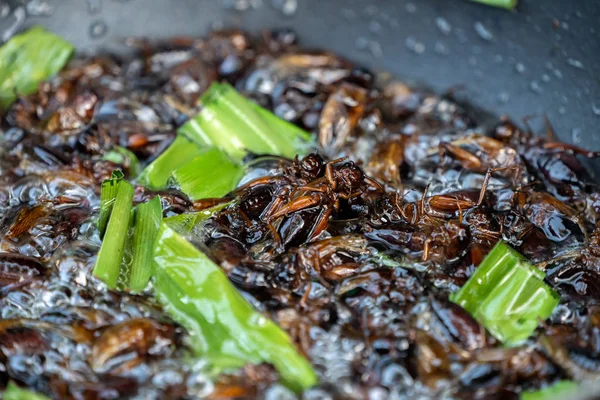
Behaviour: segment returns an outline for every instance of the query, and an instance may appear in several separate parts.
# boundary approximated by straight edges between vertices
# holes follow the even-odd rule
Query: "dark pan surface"
[[[54,9],[51,17],[29,17],[24,25],[39,23],[72,41],[82,50],[89,51],[113,45],[116,37],[133,36],[162,37],[176,35],[199,35],[216,26],[237,26],[254,31],[269,27],[290,27],[296,30],[305,46],[327,48],[377,70],[389,71],[406,80],[427,85],[439,91],[462,85],[461,95],[476,105],[499,114],[507,114],[518,120],[526,115],[547,113],[561,140],[573,142],[593,150],[600,150],[600,135],[597,127],[600,121],[600,2],[595,0],[521,0],[517,12],[508,12],[460,0],[391,0],[387,1],[313,0],[297,0],[297,10],[290,16],[273,6],[285,0],[236,1],[254,5],[242,12],[232,9],[235,0],[45,0]],[[0,28],[6,27],[12,20],[8,18],[0,22]],[[102,34],[98,36],[90,35],[93,26]]]

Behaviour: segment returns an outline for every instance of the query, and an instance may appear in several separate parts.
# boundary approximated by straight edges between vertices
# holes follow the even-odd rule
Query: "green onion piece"
[[[132,246],[133,250],[133,258],[129,281],[129,288],[134,292],[142,291],[148,284],[151,274],[154,247],[154,243],[159,229],[162,217],[162,208],[160,196],[156,196],[147,203],[139,204],[136,209],[135,220],[135,227]]]
[[[306,154],[310,152],[312,137],[309,133],[282,119],[244,97],[228,84],[213,83],[201,99],[203,110],[178,129],[178,136],[172,145],[143,171],[139,178],[140,183],[155,189],[164,188],[173,171],[184,166],[194,158],[200,155],[203,150],[210,147],[216,147],[222,150],[236,163],[240,163],[249,151],[258,154],[268,154],[292,158],[297,154]]]
[[[196,138],[203,143],[210,143],[226,152],[234,160],[241,161],[249,151],[258,154],[266,154],[277,155],[292,158],[298,153],[306,151],[306,140],[310,139],[311,135],[274,115],[243,96],[228,84],[213,83],[201,98],[204,109],[180,128],[180,133],[191,138]]]
[[[470,1],[476,2],[487,5],[496,7],[508,9],[510,10],[515,8],[518,2],[518,0],[472,0]]]
[[[185,136],[189,140],[197,144],[199,148],[211,147],[214,146],[213,140],[202,128],[199,122],[202,119],[198,118],[199,114],[195,114],[197,115],[191,118],[185,123],[178,128],[177,133],[181,136]]]
[[[233,202],[231,201],[201,211],[189,213],[185,213],[169,217],[163,219],[163,222],[176,232],[181,233],[189,233],[193,231],[196,226],[211,217],[216,213],[231,204]]]
[[[165,187],[171,175],[175,169],[187,163],[203,152],[196,142],[183,135],[178,135],[172,144],[155,160],[146,167],[138,178],[139,183],[154,189],[160,189]]]
[[[6,389],[2,394],[2,399],[5,400],[49,400],[49,398],[43,395],[29,390],[23,389],[16,385],[14,382],[10,381],[7,386]]]
[[[174,171],[173,176],[181,189],[185,193],[193,200],[204,198],[219,198],[232,191],[240,180],[243,174],[243,167],[233,163],[223,152],[216,148],[211,148],[198,156],[193,160]]]
[[[578,385],[577,383],[570,381],[564,381],[559,381],[545,388],[535,391],[523,392],[520,397],[521,400],[549,400],[553,399],[557,400],[567,398],[569,398],[577,391]]]
[[[311,152],[315,146],[314,141],[314,136],[294,124],[287,121],[279,117],[270,111],[253,102],[252,104],[256,112],[260,115],[262,119],[282,136],[295,147],[295,154],[305,155]],[[292,158],[293,156],[288,157]]]
[[[130,212],[128,228],[124,244],[123,256],[120,263],[119,272],[116,289],[119,291],[125,291],[128,287],[130,281],[131,271],[131,267],[133,260],[134,253],[133,250],[133,239],[135,231],[135,219],[137,212],[137,207],[133,207]]]
[[[179,131],[184,135],[189,137],[192,128],[195,133],[200,132],[207,133],[210,137],[211,146],[215,146],[227,153],[227,155],[237,162],[241,162],[247,153],[246,146],[235,133],[245,128],[240,128],[236,119],[229,117],[225,118],[225,112],[218,116],[212,108],[204,108],[198,115],[181,127]]]
[[[118,187],[118,183],[122,180],[124,176],[122,172],[118,170],[114,170],[111,175],[110,179],[103,182],[101,186],[100,207],[99,217],[97,225],[99,230],[100,238],[103,238],[110,215],[111,214]]]
[[[550,316],[559,302],[559,295],[543,281],[545,273],[529,264],[521,255],[501,240],[486,257],[461,289],[450,296],[450,300],[464,308],[477,320],[485,326],[488,331],[500,341],[508,345],[516,345],[527,339],[537,327],[540,319],[545,320]]]
[[[117,145],[114,149],[105,153],[101,159],[109,161],[122,166],[128,170],[130,176],[135,177],[141,172],[141,167],[138,160],[137,156],[132,152],[126,148]]]
[[[6,109],[14,102],[18,94],[30,94],[36,91],[39,83],[49,78],[59,72],[67,62],[73,53],[73,47],[70,43],[38,26],[35,26],[23,33],[13,37],[0,48],[0,109]]]
[[[205,210],[199,212],[185,213],[166,218],[162,221],[165,223],[172,229],[179,233],[188,233],[192,231],[197,225],[207,219],[211,215],[206,215]]]
[[[200,114],[200,124],[216,145],[226,151],[241,150],[243,155],[246,150],[259,154],[267,154],[278,155],[288,151],[291,157],[296,154],[293,145],[286,140],[276,131],[266,123],[256,111],[252,103],[229,85],[215,83],[200,97],[204,108]]]
[[[102,280],[111,288],[116,288],[128,230],[130,223],[130,216],[132,208],[132,202],[134,191],[132,185],[127,182],[122,180],[117,185],[117,191],[111,215],[106,229],[106,233],[99,252],[97,258],[93,273],[97,277]]]
[[[217,265],[185,239],[163,223],[159,231],[154,259],[156,277],[154,286],[159,300],[170,314],[190,332],[194,352],[207,358],[215,368],[220,370],[240,367],[246,363],[268,362],[274,365],[287,385],[295,390],[301,390],[316,384],[316,376],[311,366],[305,358],[300,355],[286,333],[273,322],[254,309],[233,286]]]

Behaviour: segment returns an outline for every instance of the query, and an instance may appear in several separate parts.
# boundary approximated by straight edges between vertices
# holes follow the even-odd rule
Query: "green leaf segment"
[[[135,229],[133,235],[133,259],[129,279],[129,286],[132,291],[137,292],[144,290],[150,280],[151,274],[151,266],[153,258],[154,248],[154,244],[162,218],[162,207],[160,197],[157,196],[148,202],[140,204],[136,207],[135,218]]]
[[[464,308],[494,336],[499,340],[509,346],[519,344],[528,338],[538,326],[540,320],[544,320],[549,317],[559,302],[559,295],[544,282],[545,273],[529,264],[525,258],[501,240],[485,258],[462,288],[450,296],[450,300]]]
[[[139,178],[141,183],[152,188],[159,189],[167,185],[171,177],[180,188],[193,199],[221,196],[234,189],[241,178],[242,161],[248,153],[277,155],[289,158],[308,152],[311,135],[303,130],[288,122],[281,119],[243,96],[228,84],[214,83],[200,99],[203,109],[179,129],[177,137],[171,146],[144,170]],[[220,168],[214,169],[215,162],[219,162]],[[206,193],[213,191],[212,196]]]
[[[573,394],[577,391],[578,387],[577,383],[570,381],[564,381],[559,381],[548,387],[535,391],[525,392],[521,394],[520,399],[523,400],[556,400],[568,398],[576,398]]]
[[[116,288],[119,275],[121,262],[123,258],[128,231],[130,223],[130,215],[132,208],[132,202],[134,191],[132,185],[124,180],[121,180],[116,183],[116,194],[114,200],[114,204],[111,211],[103,242],[97,257],[96,263],[93,272],[94,275],[102,280],[111,288]],[[112,192],[113,187],[109,186]]]
[[[199,142],[211,144],[221,149],[236,161],[241,161],[247,153],[278,155],[292,159],[298,152],[299,140],[310,140],[310,135],[297,127],[281,119],[244,97],[228,84],[214,83],[200,99],[203,109],[199,114],[181,128],[181,132],[191,138],[195,138]]]
[[[495,7],[503,8],[511,10],[515,8],[518,2],[518,0],[470,0],[476,2]]]
[[[296,390],[306,389],[316,383],[316,376],[307,360],[299,354],[287,335],[275,323],[258,312],[240,295],[217,265],[185,239],[163,223],[159,232],[154,259],[155,263],[155,290],[159,300],[176,320],[186,327],[191,334],[194,352],[207,358],[218,371],[240,367],[248,362],[253,363],[268,362],[274,365],[287,385]]]
[[[39,83],[51,77],[60,71],[70,58],[73,52],[73,47],[70,43],[38,26],[35,26],[23,33],[13,37],[0,47],[0,109],[6,109],[15,101],[18,95],[27,95],[36,91]]]
[[[43,395],[29,390],[23,389],[16,385],[14,382],[10,381],[7,386],[5,391],[2,394],[2,399],[5,400],[50,400],[49,398]]]
[[[110,161],[116,164],[120,165],[128,170],[130,176],[136,177],[141,171],[141,167],[138,160],[136,155],[132,152],[126,148],[119,146],[115,146],[112,150],[105,153],[102,158],[104,160]]]
[[[233,203],[231,201],[201,211],[189,213],[185,213],[173,216],[163,219],[163,222],[172,229],[181,234],[187,234],[192,232],[200,224],[222,209]]]
[[[243,175],[243,167],[232,162],[223,152],[214,147],[204,151],[188,163],[176,169],[173,173],[173,177],[177,181],[182,192],[186,193],[192,200],[207,198],[220,198],[233,190]]]
[[[97,224],[101,238],[104,236],[106,228],[114,203],[117,193],[119,183],[124,177],[123,172],[116,170],[111,173],[111,179],[104,181],[101,186],[100,208],[100,212]]]
[[[197,156],[201,154],[203,150],[198,144],[184,135],[179,134],[168,148],[155,160],[146,167],[138,178],[139,183],[154,189],[160,189],[166,186],[174,170],[193,160]]]

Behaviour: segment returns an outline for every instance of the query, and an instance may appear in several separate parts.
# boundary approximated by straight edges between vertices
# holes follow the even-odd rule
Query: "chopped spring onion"
[[[116,288],[120,271],[120,267],[124,252],[125,244],[130,223],[130,216],[132,208],[132,202],[134,191],[133,186],[126,181],[122,180],[117,183],[117,190],[116,195],[102,244],[99,252],[97,258],[93,273],[97,277],[102,280],[111,288]]]
[[[165,218],[163,222],[169,226],[170,228],[179,233],[188,233],[193,231],[196,226],[212,216],[219,211],[231,204],[233,202],[227,202],[201,211],[189,213],[185,213]]]
[[[518,344],[528,338],[538,326],[540,320],[544,320],[548,318],[559,303],[559,295],[544,282],[545,273],[529,264],[522,256],[508,245],[500,241],[486,257],[461,289],[450,296],[451,300],[462,307],[470,313],[494,336],[503,343],[510,345]]]
[[[496,7],[509,9],[513,9],[516,7],[518,0],[470,0],[472,1],[487,5]]]
[[[175,180],[183,192],[193,200],[204,198],[219,198],[232,191],[240,180],[243,174],[243,167],[233,163],[223,152],[216,148],[212,148],[207,150],[189,162],[173,172]]]
[[[234,159],[241,160],[248,151],[258,154],[264,154],[279,155],[290,158],[294,157],[298,152],[297,146],[290,134],[290,129],[281,129],[281,120],[266,110],[260,111],[257,105],[244,97],[228,84],[222,84],[214,83],[201,98],[201,102],[204,108],[194,119],[202,129],[205,135],[209,137],[215,145],[227,153]],[[294,136],[306,137],[306,133],[297,128]],[[265,118],[266,114],[273,117]],[[299,136],[297,132],[303,132]]]
[[[314,139],[312,135],[299,127],[279,117],[268,110],[253,102],[252,104],[255,110],[260,116],[267,123],[290,143],[292,143],[295,149],[295,153],[293,155],[288,155],[290,159],[297,154],[304,155],[308,154],[313,149],[309,148],[314,145],[313,141]]]
[[[122,291],[128,288],[128,283],[130,282],[131,268],[134,253],[133,250],[133,239],[135,231],[135,220],[137,207],[133,207],[130,212],[128,228],[125,240],[123,255],[119,269],[119,274],[117,280],[116,290]]]
[[[140,204],[136,207],[135,220],[135,227],[132,244],[133,258],[129,280],[129,287],[132,291],[137,292],[142,291],[147,285],[150,279],[152,262],[154,249],[154,244],[162,218],[162,207],[160,197],[158,195],[148,202]]]
[[[114,170],[111,175],[110,179],[103,182],[101,186],[100,207],[98,222],[97,224],[101,239],[104,235],[107,224],[113,207],[117,192],[118,187],[118,183],[122,180],[124,176],[122,172],[118,170]]]
[[[274,365],[279,372],[284,382],[294,390],[301,390],[316,384],[316,376],[307,360],[299,354],[287,335],[273,322],[254,309],[233,286],[217,265],[185,239],[163,223],[159,231],[154,259],[155,263],[155,278],[154,286],[159,300],[177,321],[186,327],[190,333],[194,352],[207,358],[215,369],[222,370],[240,367],[247,363],[269,362]]]
[[[0,48],[0,109],[5,109],[13,103],[19,94],[27,95],[36,91],[38,84],[59,72],[67,62],[73,53],[73,47],[70,43],[38,26],[35,26],[23,33],[13,37]]]
[[[564,381],[559,381],[548,387],[535,391],[527,392],[523,392],[520,397],[521,400],[556,400],[573,397],[575,398],[574,394],[578,387],[577,383],[570,381],[566,381],[562,380]]]
[[[136,177],[141,171],[141,167],[138,160],[137,156],[132,152],[126,148],[118,146],[116,146],[113,150],[106,152],[102,158],[103,159],[114,163],[120,165],[128,170],[130,177]]]
[[[244,97],[228,84],[213,83],[201,99],[203,110],[178,129],[178,136],[171,146],[144,170],[139,178],[141,183],[156,189],[164,187],[173,171],[186,166],[193,159],[200,155],[204,149],[215,147],[221,150],[236,163],[240,163],[248,153],[277,155],[292,158],[297,154],[309,153],[311,134],[280,118]]]
[[[5,400],[49,400],[49,398],[41,394],[25,389],[23,389],[16,385],[14,382],[10,381],[7,386],[6,389],[2,394],[2,399]]]
[[[172,144],[155,160],[146,167],[138,178],[139,182],[144,185],[154,189],[160,189],[166,186],[169,179],[173,171],[192,160],[197,156],[203,152],[196,142],[192,141],[186,136],[182,135],[178,135]]]

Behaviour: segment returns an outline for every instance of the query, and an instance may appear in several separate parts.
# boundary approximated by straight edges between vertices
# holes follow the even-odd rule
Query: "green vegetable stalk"
[[[244,97],[228,84],[222,84],[214,83],[201,98],[201,102],[204,108],[194,119],[215,145],[224,151],[235,160],[241,160],[248,151],[258,154],[280,155],[292,159],[297,153],[296,145],[287,134],[281,134],[281,129],[279,123],[273,123],[274,120],[281,121],[278,117],[265,118],[265,114],[272,115],[269,111],[257,112],[257,105]],[[298,127],[296,131],[302,131]]]
[[[25,389],[23,389],[16,385],[14,382],[10,381],[7,386],[5,391],[2,394],[2,399],[5,400],[49,400],[49,398],[41,394]]]
[[[174,170],[188,163],[203,152],[202,148],[194,141],[183,135],[178,135],[172,144],[155,160],[146,167],[138,178],[139,183],[154,189],[160,189],[165,187]]]
[[[520,399],[523,400],[557,400],[559,399],[570,398],[571,395],[573,399],[577,397],[573,395],[577,390],[578,386],[576,382],[562,380],[564,381],[559,381],[545,388],[536,391],[522,392]]]
[[[287,335],[273,322],[255,310],[251,306],[232,285],[225,274],[210,259],[177,233],[163,223],[158,235],[156,252],[154,258],[156,275],[154,285],[158,299],[176,320],[186,327],[190,333],[194,342],[193,350],[207,358],[216,369],[222,370],[240,367],[246,363],[268,362],[274,365],[287,385],[296,390],[306,389],[316,383],[316,376],[307,360],[299,354]]]
[[[135,227],[133,235],[132,244],[133,257],[128,285],[133,292],[138,292],[145,289],[150,279],[152,268],[151,268],[154,250],[154,244],[162,218],[162,208],[161,201],[159,196],[155,196],[153,199],[146,203],[139,204],[136,208],[135,213]]]
[[[231,204],[233,202],[231,201],[197,212],[184,213],[162,219],[165,224],[176,232],[185,234],[191,232],[201,223],[211,217],[216,213]]]
[[[109,218],[112,211],[118,188],[118,183],[122,180],[124,176],[120,170],[114,170],[111,175],[111,179],[104,181],[101,186],[100,206],[100,210],[97,224],[101,239],[104,235]]]
[[[136,177],[141,171],[141,167],[138,160],[136,155],[132,152],[126,148],[120,146],[116,146],[113,150],[106,152],[102,158],[104,160],[110,161],[116,164],[120,165],[128,170],[129,176]]]
[[[235,189],[243,174],[243,167],[233,163],[223,152],[216,148],[210,148],[199,155],[193,160],[184,165],[173,172],[173,176],[183,193],[185,193],[193,200],[205,198],[216,198],[221,197]]]
[[[469,0],[491,6],[508,9],[513,9],[516,7],[518,0]]]
[[[51,77],[60,71],[70,58],[73,52],[73,47],[70,43],[38,26],[35,26],[23,33],[13,37],[0,48],[0,109],[7,109],[16,99],[18,94],[27,95],[36,91],[39,83]]]
[[[200,100],[203,106],[203,110],[178,129],[178,136],[172,145],[143,171],[139,179],[141,183],[156,189],[164,187],[172,173],[185,167],[206,149],[216,147],[235,163],[239,165],[249,152],[257,154],[268,154],[292,158],[297,154],[309,153],[312,136],[300,128],[282,119],[250,100],[244,97],[228,84],[213,83]]]
[[[117,183],[117,189],[113,207],[108,222],[104,239],[97,258],[93,273],[97,277],[105,282],[111,288],[116,288],[120,270],[121,260],[122,262],[130,221],[130,216],[132,208],[132,202],[134,191],[132,185],[122,180]]]
[[[545,276],[544,272],[532,266],[517,252],[501,240],[485,258],[462,288],[450,296],[451,300],[465,309],[479,321],[493,335],[502,342],[509,345],[518,344],[527,339],[537,327],[540,321],[549,318],[559,301],[559,295],[543,281]]]

